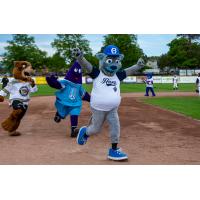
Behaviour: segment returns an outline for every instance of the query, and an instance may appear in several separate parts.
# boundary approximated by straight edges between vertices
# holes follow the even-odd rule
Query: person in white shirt
[[[4,97],[9,96],[9,103],[13,110],[9,117],[1,123],[2,127],[5,131],[8,131],[10,136],[17,136],[21,135],[17,130],[19,126],[21,121],[25,114],[28,108],[28,104],[30,99],[30,93],[33,93],[38,91],[37,86],[36,86],[34,81],[30,76],[34,71],[31,64],[29,62],[25,61],[15,61],[14,64],[13,74],[14,78],[11,82],[9,82],[7,86],[0,91],[0,102],[4,102]]]
[[[200,97],[200,74],[199,72],[197,79],[196,80],[196,84],[197,88],[196,91],[199,95]]]
[[[141,59],[138,60],[137,64],[124,70],[121,70],[121,61],[124,57],[122,53],[121,55],[117,46],[109,45],[104,48],[103,53],[99,53],[96,55],[99,60],[99,68],[95,68],[83,57],[83,53],[77,48],[73,50],[73,53],[77,59],[80,65],[87,70],[88,74],[93,80],[93,86],[91,94],[91,99],[90,103],[92,112],[92,117],[89,126],[84,126],[80,128],[77,138],[77,143],[80,145],[84,145],[86,142],[89,136],[100,132],[105,120],[107,121],[110,127],[111,147],[108,151],[108,158],[114,160],[123,160],[128,159],[128,155],[119,148],[117,146],[119,142],[120,134],[120,124],[118,114],[118,108],[120,104],[121,100],[120,91],[120,81],[124,80],[127,76],[131,75],[136,71],[140,69],[144,66],[144,61]]]
[[[174,74],[173,81],[173,88],[174,90],[178,90],[178,77],[175,75]]]

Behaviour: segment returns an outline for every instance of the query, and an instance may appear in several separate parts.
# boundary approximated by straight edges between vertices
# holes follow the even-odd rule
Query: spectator
[[[8,77],[6,76],[8,75],[4,75],[4,78],[3,76],[1,83],[2,81],[2,89],[6,87],[9,81]]]

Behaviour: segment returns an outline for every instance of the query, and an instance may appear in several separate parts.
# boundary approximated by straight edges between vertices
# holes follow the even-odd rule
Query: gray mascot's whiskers
[[[88,137],[92,135],[100,132],[102,127],[105,120],[109,123],[110,131],[111,143],[112,145],[108,152],[108,158],[114,160],[123,160],[128,159],[128,155],[119,148],[117,146],[119,142],[120,134],[120,124],[118,114],[118,108],[120,104],[121,100],[120,91],[120,81],[124,80],[127,76],[131,75],[136,71],[140,69],[144,66],[144,61],[141,59],[138,60],[137,64],[131,67],[121,70],[122,65],[121,62],[124,57],[120,52],[117,46],[111,45],[107,45],[104,49],[103,53],[99,53],[96,55],[99,60],[99,68],[93,67],[84,57],[82,52],[77,48],[73,49],[72,53],[82,67],[86,69],[89,75],[93,80],[93,86],[91,94],[91,101],[90,103],[92,112],[92,116],[90,124],[86,128],[86,126],[81,127],[77,139],[77,143],[80,145],[84,145],[87,141]]]

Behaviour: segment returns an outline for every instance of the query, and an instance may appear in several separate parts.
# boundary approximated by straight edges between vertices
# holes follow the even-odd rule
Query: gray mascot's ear
[[[123,60],[124,56],[123,54],[120,54],[119,57],[120,60]]]
[[[103,53],[97,53],[96,56],[99,60],[102,60],[106,55]]]

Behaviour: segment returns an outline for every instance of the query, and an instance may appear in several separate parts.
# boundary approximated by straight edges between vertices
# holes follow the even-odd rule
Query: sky
[[[174,34],[137,34],[138,44],[143,51],[147,56],[159,56],[167,52],[169,48],[168,48],[167,44],[177,36]],[[45,51],[49,54],[47,55],[52,55],[55,51],[56,50],[51,47],[51,43],[56,37],[56,35],[50,34],[36,34],[30,36],[34,36],[36,44],[40,49]],[[94,54],[98,52],[102,46],[103,40],[103,36],[105,35],[99,34],[85,34],[85,38],[90,41],[90,46]],[[5,52],[4,47],[8,45],[7,41],[12,39],[12,35],[10,34],[0,34],[0,55],[1,55]]]

